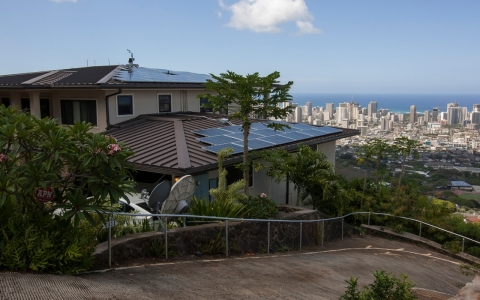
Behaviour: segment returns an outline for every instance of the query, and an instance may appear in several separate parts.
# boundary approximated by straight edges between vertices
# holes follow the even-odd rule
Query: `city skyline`
[[[3,20],[0,35],[2,41],[0,75],[101,65],[126,63],[130,55],[126,49],[133,51],[137,63],[143,67],[216,74],[229,70],[242,74],[258,72],[263,76],[275,71],[281,72],[283,82],[294,81],[292,92],[356,93],[443,93],[480,94],[480,58],[477,51],[480,47],[480,40],[476,38],[480,24],[477,14],[480,9],[480,1],[464,1],[460,4],[445,0],[388,2],[378,0],[333,2],[306,0],[266,0],[150,1],[143,5],[128,0],[26,0],[22,1],[5,1],[2,6]]]

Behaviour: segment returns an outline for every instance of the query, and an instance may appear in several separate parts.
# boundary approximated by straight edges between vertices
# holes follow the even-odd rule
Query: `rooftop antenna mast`
[[[129,72],[132,71],[133,66],[134,67],[138,67],[138,64],[134,64],[135,58],[134,59],[133,54],[128,48],[127,50],[131,55],[131,56],[128,61],[128,67],[127,65]]]

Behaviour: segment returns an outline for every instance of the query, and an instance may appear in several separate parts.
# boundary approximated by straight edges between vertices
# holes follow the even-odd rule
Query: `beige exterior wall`
[[[188,111],[195,112],[200,112],[200,101],[197,95],[206,92],[203,90],[161,90],[154,89],[150,90],[123,90],[120,95],[133,95],[133,110],[134,114],[131,116],[118,116],[117,101],[117,96],[113,96],[109,98],[110,123],[115,124],[131,119],[143,114],[149,114],[158,113],[159,109],[158,104],[157,95],[162,94],[168,94],[172,95],[172,112],[184,112]],[[117,90],[109,90],[104,92],[106,95],[114,93]]]
[[[253,187],[249,188],[249,195],[254,196],[264,193],[269,197],[279,204],[286,204],[286,195],[287,191],[286,186],[286,180],[283,180],[279,183],[277,183],[269,177],[267,175],[265,170],[261,170],[254,173],[253,183]],[[328,161],[335,167],[335,141],[331,141],[326,143],[317,145],[317,150],[325,154]],[[296,205],[297,201],[297,192],[294,188],[294,184],[290,182],[288,197],[288,201],[289,205]]]

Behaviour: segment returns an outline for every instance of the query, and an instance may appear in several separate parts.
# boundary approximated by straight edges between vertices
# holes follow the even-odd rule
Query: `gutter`
[[[110,129],[111,125],[110,123],[109,110],[109,98],[112,96],[114,96],[122,93],[122,88],[119,88],[118,91],[112,94],[106,95],[105,99],[106,105],[106,121],[107,123],[106,130]]]

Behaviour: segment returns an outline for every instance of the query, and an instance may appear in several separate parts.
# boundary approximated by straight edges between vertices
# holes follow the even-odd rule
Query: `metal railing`
[[[267,223],[267,253],[270,253],[271,229],[271,223],[299,223],[300,236],[299,247],[300,251],[302,248],[302,237],[303,223],[317,223],[321,222],[321,245],[323,248],[325,233],[325,222],[339,220],[341,220],[341,239],[344,240],[344,218],[355,215],[368,215],[367,225],[370,225],[371,215],[387,216],[397,218],[403,219],[419,223],[419,232],[418,236],[421,237],[422,231],[422,224],[442,231],[453,235],[462,238],[462,252],[463,254],[466,240],[480,245],[480,241],[475,240],[445,229],[439,227],[416,219],[400,216],[396,216],[391,214],[370,212],[354,212],[342,216],[322,219],[306,220],[270,219],[256,219],[234,218],[207,216],[203,216],[184,214],[140,214],[117,212],[111,212],[113,213],[108,213],[110,222],[112,215],[121,215],[135,217],[154,217],[158,218],[164,233],[165,242],[165,259],[168,259],[168,232],[166,220],[169,218],[196,218],[214,220],[225,225],[225,255],[229,256],[228,237],[228,231],[229,221],[246,222],[260,222]],[[108,242],[108,264],[111,268],[111,227],[109,227]]]

